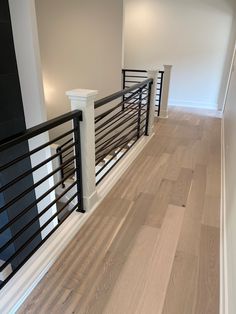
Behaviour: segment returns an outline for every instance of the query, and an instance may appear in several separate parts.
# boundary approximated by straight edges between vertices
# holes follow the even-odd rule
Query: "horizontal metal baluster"
[[[113,131],[120,127],[121,126],[126,122],[127,122],[134,117],[135,117],[136,113],[135,113],[131,115],[124,120],[120,123],[119,123],[111,129],[96,140],[95,139],[95,144],[99,143],[99,142]]]
[[[109,172],[115,167],[117,163],[115,163],[115,164],[111,166],[107,172],[100,178],[96,184],[98,185]],[[119,161],[126,155],[129,150],[127,150],[121,157],[119,160]],[[130,149],[131,149],[133,145],[138,141],[136,140],[137,141],[133,143],[130,147]]]
[[[95,118],[95,123],[99,122],[100,120],[104,118],[115,110],[123,105],[128,99],[132,99],[133,95],[134,97],[135,95],[138,91],[134,91],[127,99],[124,100],[126,101],[122,101],[112,108],[96,117]]]
[[[65,114],[58,118],[53,119],[40,124],[25,131],[25,132],[18,136],[14,136],[13,138],[7,139],[0,142],[0,152],[1,152],[18,144],[28,140],[41,134],[64,123],[70,121],[73,117],[77,116],[78,120],[82,119],[82,113],[77,110],[72,111],[72,112]]]
[[[109,150],[114,144],[115,146],[113,147],[119,147],[118,145],[121,140],[121,139],[125,139],[128,135],[136,130],[137,129],[133,128],[132,129],[127,132],[129,133],[126,133],[119,137],[118,138],[117,140],[111,143],[108,144],[110,145],[103,146],[100,150],[96,152],[96,161],[98,158],[99,160],[102,155],[98,155],[101,154],[103,151],[103,155],[106,156],[106,152],[108,148]]]
[[[111,142],[107,145],[101,146],[103,147],[98,150],[96,150],[96,156],[98,154],[105,149],[106,149],[110,146],[113,145],[119,141],[119,137],[118,139],[111,143]],[[130,131],[128,132],[131,132],[135,130],[137,129],[135,128],[134,128]]]
[[[129,114],[129,110],[131,110],[133,104],[135,104],[136,99],[133,103],[129,103],[126,107],[125,109],[127,110],[126,112],[120,111],[116,114],[114,115],[103,123],[97,127],[95,129],[96,135],[98,135],[97,131],[98,131],[103,127],[107,125],[107,123],[109,123],[113,121],[118,117],[121,116],[125,116],[128,112]]]
[[[133,91],[137,89],[141,88],[148,84],[148,83],[152,81],[152,79],[148,79],[140,83],[136,84],[128,89],[127,90],[125,89],[119,92],[113,94],[109,96],[99,100],[95,102],[95,108],[98,108],[112,101],[117,99],[118,98],[122,97],[124,95],[128,92]]]
[[[55,158],[59,156],[63,151],[67,151],[69,148],[73,147],[75,143],[72,144],[60,152],[57,153],[48,158],[34,167],[25,172],[16,178],[9,182],[7,184],[0,188],[0,193],[1,193],[15,184],[26,177],[34,172],[40,168],[44,166],[49,162],[53,160]]]
[[[108,152],[104,153],[105,154],[98,157],[96,155],[96,165],[98,164],[108,155],[114,150],[114,148],[112,149]],[[136,125],[137,121],[138,123],[138,118],[137,120],[131,125]],[[144,118],[141,122],[140,120],[140,124],[144,122],[146,118]],[[145,114],[147,112],[144,112],[141,116]],[[119,147],[119,144],[117,144],[117,147]],[[137,130],[137,127],[136,128]]]
[[[59,136],[48,142],[34,149],[33,150],[22,155],[9,162],[2,166],[0,166],[0,172],[1,172],[8,168],[16,163],[17,163],[26,158],[29,157],[34,154],[45,148],[50,145],[55,143],[61,139],[73,133],[74,129],[71,130],[65,133],[64,134]]]
[[[49,224],[50,223],[65,209],[76,196],[77,196],[78,192],[76,192],[64,205],[64,206],[48,219],[43,225],[43,226],[38,229],[23,245],[9,258],[0,266],[0,272],[2,272],[7,265],[19,255],[27,246],[28,245],[34,240],[36,236],[42,232]]]
[[[106,155],[100,158],[97,164],[99,164],[104,158],[109,155],[117,148],[115,147],[109,151]],[[118,148],[120,145],[126,145],[132,140],[130,139],[129,139],[124,142],[120,141],[119,146],[118,144]]]
[[[75,156],[74,156],[68,160],[69,161],[64,162],[61,166],[57,168],[53,171],[51,172],[46,176],[20,194],[2,207],[0,209],[0,213],[1,213],[9,207],[13,205],[16,202],[22,198],[26,195],[44,182],[56,173],[63,167],[70,162],[75,159]]]
[[[122,121],[119,123],[123,123],[127,121],[132,118],[133,114],[134,116],[133,111],[137,110],[134,108],[136,107],[129,109],[129,112],[122,116],[117,119],[110,121],[110,123],[104,128],[97,133],[96,132],[96,136],[100,135],[101,134],[106,130],[110,128],[112,126],[117,122]],[[104,133],[102,137],[105,137]],[[111,131],[110,129],[109,132]],[[125,109],[126,111],[126,108]]]
[[[95,140],[95,144],[99,143],[102,140],[108,135],[112,132],[119,128],[120,127],[124,125],[124,123],[128,122],[132,117],[135,117],[136,113],[134,114],[130,117],[127,118],[120,123],[119,123],[114,127],[112,128],[107,132],[97,139]]]
[[[67,179],[76,172],[74,168],[65,178],[61,180],[38,198],[32,203],[23,210],[16,216],[10,221],[7,224],[0,228],[0,234],[7,230],[7,229],[19,219],[27,213],[28,213],[30,209],[31,209],[44,199],[47,196],[52,192],[59,186],[60,186],[63,181]]]
[[[9,240],[6,243],[0,247],[0,252],[2,252],[12,243],[29,228],[34,223],[39,220],[39,218],[43,216],[52,206],[56,205],[57,202],[73,188],[76,184],[76,182],[73,182],[65,191],[56,198],[51,203],[46,206],[44,210],[43,210],[36,216],[31,220],[19,231]]]
[[[30,257],[34,255],[34,254],[51,236],[64,222],[70,215],[74,212],[78,205],[75,205],[60,221],[54,228],[53,230],[49,232],[47,236],[29,253],[24,259],[12,272],[1,284],[0,282],[0,289],[2,289],[9,281],[19,270],[29,259]],[[65,209],[66,208],[62,208],[62,210],[60,210],[60,212]]]
[[[115,157],[127,146],[127,142],[130,143],[130,141],[132,141],[134,137],[138,135],[135,132],[135,136],[129,138],[128,141],[124,144],[126,145],[124,145],[118,149],[118,150],[113,156],[113,158],[112,158],[106,163],[105,164],[96,174],[96,176],[101,173],[104,169],[105,167],[106,169],[107,165],[109,165],[112,160],[114,160]],[[133,130],[132,134],[134,132]],[[120,145],[122,145],[121,143]]]

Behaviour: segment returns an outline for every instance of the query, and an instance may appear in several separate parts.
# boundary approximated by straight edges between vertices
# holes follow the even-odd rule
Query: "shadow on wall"
[[[202,1],[201,0],[201,5],[203,5],[207,7],[208,6],[210,10],[215,10],[227,13],[232,11],[232,9],[236,9],[236,4],[235,0],[223,0],[225,1],[219,0],[205,0],[204,3],[204,5]],[[186,4],[187,5],[191,4],[191,2],[196,4],[198,2],[194,0],[185,0]]]

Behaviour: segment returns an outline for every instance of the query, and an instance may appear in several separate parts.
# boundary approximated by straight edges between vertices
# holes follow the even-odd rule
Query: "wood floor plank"
[[[173,188],[171,194],[171,198],[170,203],[177,206],[181,206],[186,207],[187,203],[188,196],[191,188],[192,179],[193,175],[193,171],[191,169],[181,168],[179,175],[175,183],[174,182]]]
[[[164,176],[165,179],[176,181],[178,178],[180,174],[182,162],[183,156],[186,148],[183,146],[179,146],[176,150],[172,155],[169,162],[168,167]]]
[[[147,266],[151,258],[154,246],[159,237],[159,229],[147,226],[143,226],[140,231],[134,244],[131,252],[119,277],[106,307],[104,311],[107,314],[134,313],[135,309],[143,290],[145,282],[145,279],[149,270]]]
[[[196,165],[195,169],[194,170],[192,183],[187,202],[186,214],[188,217],[198,221],[202,221],[203,208],[205,199],[206,187],[206,166],[202,165]]]
[[[102,313],[108,301],[117,280],[131,251],[137,236],[142,226],[153,199],[150,195],[140,194],[140,195],[133,205],[129,215],[125,221],[119,233],[112,243],[104,257],[98,261],[94,272],[87,281],[86,287],[83,291],[83,295],[80,302],[75,309],[75,312],[90,313]]]
[[[177,252],[174,261],[171,275],[165,299],[165,302],[162,314],[194,314],[195,297],[196,291],[197,281],[198,261],[198,257],[178,251]]]
[[[179,251],[196,256],[199,256],[200,236],[201,232],[201,222],[190,217],[189,217],[185,214],[182,227],[180,236],[177,249]],[[187,212],[187,207],[186,210]]]
[[[145,223],[146,225],[154,227],[161,228],[167,209],[169,202],[170,202],[171,194],[173,187],[173,181],[163,179],[160,184],[159,188],[156,192],[156,194],[150,208],[149,208],[147,217]]]
[[[220,227],[220,195],[218,196],[212,196],[206,195],[205,198],[204,206],[203,210],[202,223],[213,227]]]
[[[179,207],[171,205],[169,205],[161,230],[159,240],[156,242],[151,259],[148,265],[148,275],[141,295],[135,309],[134,313],[140,313],[158,314],[162,312],[164,302],[173,263],[178,240],[181,228],[185,210],[183,207]]]
[[[199,262],[198,281],[197,296],[195,313],[211,314],[215,314],[219,313],[219,235],[220,233],[218,228],[202,225],[201,230],[201,234],[200,253]]]

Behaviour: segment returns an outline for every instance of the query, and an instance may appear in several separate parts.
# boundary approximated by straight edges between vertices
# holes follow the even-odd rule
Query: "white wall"
[[[225,168],[225,201],[224,205],[225,215],[226,246],[226,260],[225,269],[227,269],[226,278],[226,290],[228,287],[228,300],[229,312],[225,314],[232,314],[236,313],[236,264],[236,162],[236,137],[235,139],[236,131],[236,57],[234,63],[234,67],[230,83],[228,96],[226,102],[224,116],[224,132]]]
[[[11,0],[9,1],[15,49],[21,88],[25,119],[27,129],[43,122],[46,120],[46,114],[43,91],[40,59],[38,41],[38,37],[34,1],[30,0]],[[51,155],[49,146],[46,148],[31,156],[31,163],[33,167],[40,163]],[[34,184],[52,171],[52,164],[50,162],[33,173]],[[49,140],[48,132],[34,138],[29,141],[29,146],[31,150],[43,144]],[[37,199],[54,185],[53,176],[35,189]],[[37,204],[38,211],[40,212],[51,202],[55,199],[55,193],[51,192],[50,194]],[[52,215],[56,213],[56,207],[54,204],[45,214],[40,217],[40,225],[42,226]],[[43,230],[41,234],[43,238],[47,235],[50,230],[57,224],[57,219],[55,219]]]
[[[121,86],[122,39],[123,10],[123,5],[122,0],[49,0],[36,0],[36,8],[38,23],[40,48],[43,71],[43,76],[48,117],[54,117],[70,110],[68,98],[65,95],[65,91],[80,88],[99,90],[98,99],[113,92],[120,90]]]
[[[230,63],[232,56],[232,35],[231,31],[233,26],[234,0],[124,0],[125,4],[124,35],[124,64],[126,67],[141,68],[146,68],[161,64],[173,64],[173,71],[171,88],[170,93],[170,103],[179,105],[213,107],[222,106]]]

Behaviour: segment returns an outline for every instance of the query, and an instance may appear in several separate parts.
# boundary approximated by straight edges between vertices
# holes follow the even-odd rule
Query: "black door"
[[[11,137],[25,130],[25,122],[21,92],[15,53],[8,0],[0,0],[0,141],[6,140],[6,138]],[[30,192],[23,198],[15,203],[0,214],[0,228],[10,221],[25,208],[35,200],[35,192]],[[28,187],[32,186],[33,182],[32,174],[17,183],[0,194],[0,208],[9,203],[13,198],[21,193]],[[39,222],[37,221],[21,235],[6,249],[0,252],[0,259],[5,261],[20,248],[39,227]],[[0,234],[0,247],[10,239],[38,213],[36,206],[4,232]],[[30,158],[26,158],[21,162],[1,172],[0,173],[0,186],[2,186],[27,170],[31,168],[31,163]],[[0,154],[0,166],[22,154],[29,150],[28,141]],[[41,240],[41,236],[38,236],[15,258],[10,262],[13,269],[18,266],[20,262],[24,259]]]

